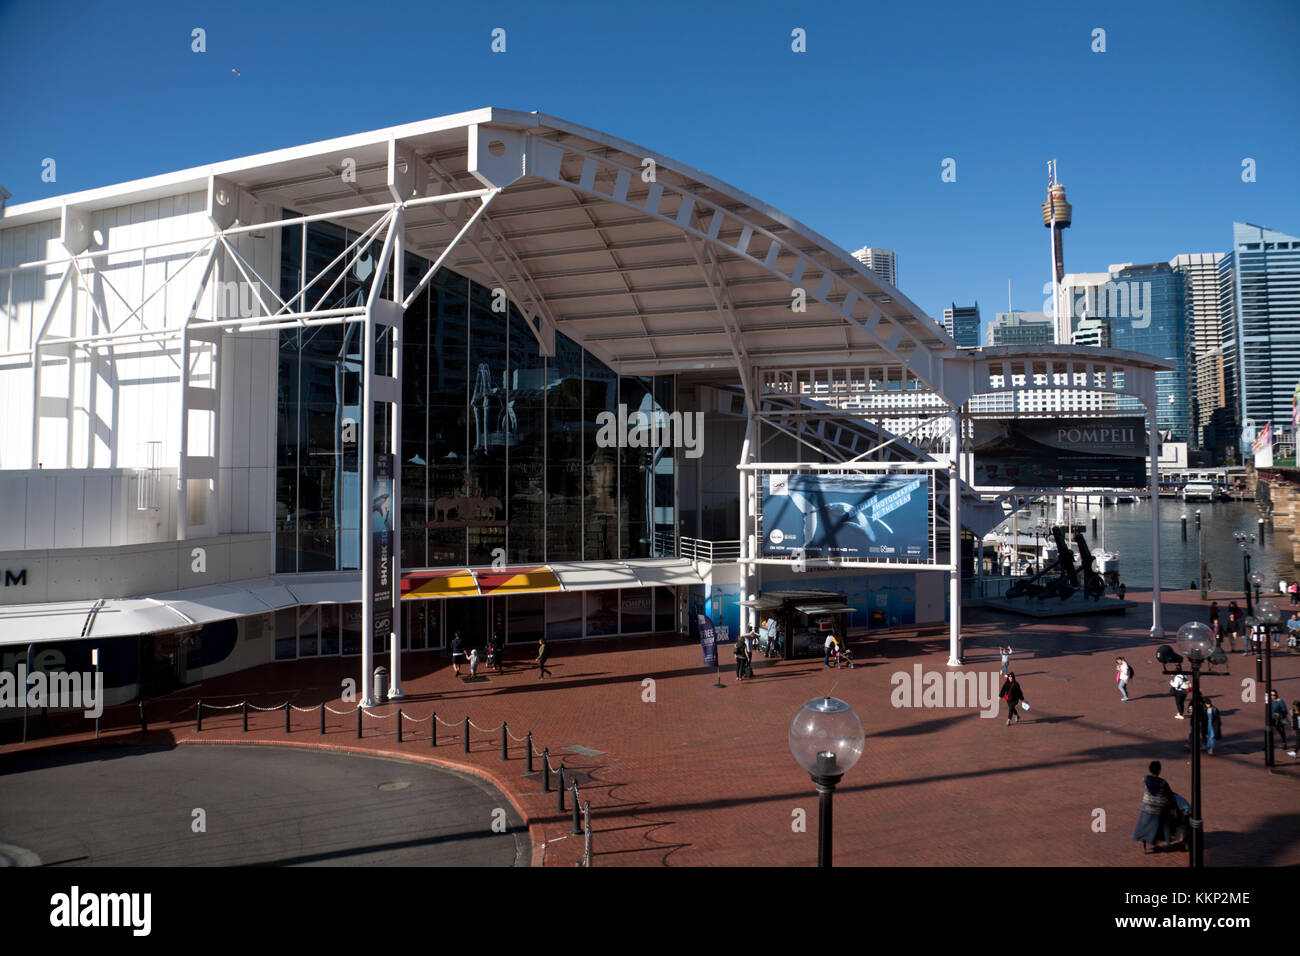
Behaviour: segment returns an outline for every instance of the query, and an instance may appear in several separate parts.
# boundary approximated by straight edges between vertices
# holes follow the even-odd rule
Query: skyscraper
[[[1206,432],[1216,409],[1226,408],[1226,400],[1223,363],[1219,274],[1223,253],[1179,254],[1169,263],[1185,280],[1185,298],[1189,309],[1188,326],[1193,345],[1196,406],[1195,436],[1192,441],[1193,447],[1215,447]]]
[[[1233,223],[1233,312],[1230,335],[1224,334],[1225,363],[1234,366],[1242,426],[1252,423],[1260,431],[1271,420],[1275,432],[1291,433],[1291,396],[1300,377],[1300,238],[1253,224]]]
[[[1042,312],[1004,312],[995,314],[995,320],[989,325],[985,335],[985,344],[992,346],[1005,345],[1027,345],[1050,344],[1054,341],[1051,317]]]
[[[1082,328],[1089,335],[1099,334],[1096,323],[1108,324],[1111,347],[1139,352],[1169,360],[1176,366],[1173,370],[1156,372],[1157,428],[1173,435],[1173,441],[1195,442],[1193,350],[1188,332],[1187,302],[1184,275],[1163,262],[1143,265],[1128,263],[1110,266],[1107,272],[1066,274],[1061,283],[1060,326],[1070,329],[1072,336]],[[1119,397],[1117,409],[1143,411],[1141,405],[1132,397]]]
[[[949,335],[953,337],[958,347],[977,348],[980,344],[980,315],[977,301],[973,307],[957,307],[954,301],[951,307],[944,310],[943,324]]]
[[[852,253],[864,266],[884,279],[891,285],[897,287],[896,266],[896,255],[893,250],[870,247],[865,247]]]

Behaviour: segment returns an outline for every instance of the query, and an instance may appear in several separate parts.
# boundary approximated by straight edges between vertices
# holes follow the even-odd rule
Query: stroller
[[[840,647],[838,644],[831,656],[831,667],[838,668],[847,667],[851,669],[855,666],[852,653],[847,646]]]

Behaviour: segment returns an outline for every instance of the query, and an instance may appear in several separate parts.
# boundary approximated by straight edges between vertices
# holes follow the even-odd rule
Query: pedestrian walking
[[[490,658],[489,662],[495,669],[498,674],[502,673],[503,661],[504,645],[498,633],[494,632],[489,646],[490,650]]]
[[[1203,698],[1204,714],[1201,730],[1201,744],[1209,755],[1213,755],[1217,742],[1222,738],[1221,714],[1210,698]],[[1189,743],[1184,748],[1189,751],[1193,743],[1192,734],[1189,732]]]
[[[1281,699],[1278,690],[1272,690],[1270,694],[1269,707],[1269,715],[1276,734],[1280,739],[1282,748],[1287,750],[1287,711],[1285,702]]]
[[[1138,820],[1134,832],[1133,839],[1142,843],[1144,853],[1148,852],[1147,844],[1151,844],[1150,852],[1157,852],[1160,842],[1172,842],[1175,801],[1173,791],[1160,775],[1162,766],[1160,761],[1151,761],[1143,781],[1143,792]]]
[[[1020,719],[1019,708],[1025,703],[1022,689],[1013,672],[1008,672],[999,692],[1001,698],[1007,702],[1008,708],[1006,724],[1009,727],[1013,720],[1018,723]],[[1028,709],[1027,704],[1022,709]]]
[[[546,667],[546,663],[549,657],[549,649],[544,637],[539,640],[538,648],[538,652],[536,660],[539,668],[539,680],[551,675],[551,671]]]
[[[459,631],[455,632],[452,644],[452,660],[454,673],[456,677],[460,678],[460,665],[464,656],[463,640]]]
[[[1187,690],[1190,682],[1182,670],[1181,664],[1179,664],[1170,683],[1171,693],[1175,700],[1176,708],[1175,719],[1185,719],[1184,714]]]
[[[1289,592],[1290,600],[1292,605],[1300,605],[1300,582],[1292,581],[1289,587]]]
[[[1013,651],[1010,645],[999,646],[1001,658],[1001,676],[1006,677],[1009,668],[1009,664]]]
[[[1235,641],[1240,625],[1240,610],[1235,600],[1229,603],[1228,613],[1227,634],[1230,647],[1230,651],[1235,652]]]
[[[1117,590],[1118,596],[1121,600],[1124,600],[1126,595],[1126,588],[1125,584],[1121,581],[1119,585]]]
[[[479,661],[478,648],[472,648],[469,653],[468,657],[470,672],[470,678],[475,679],[477,675],[477,669]]]
[[[1220,617],[1220,610],[1217,601],[1212,601],[1209,610],[1209,622],[1213,625],[1218,624]]]
[[[754,676],[752,664],[756,647],[756,641],[753,633],[749,632],[744,635],[745,657],[745,672],[744,676],[748,679]]]
[[[735,657],[735,675],[738,682],[745,679],[746,649],[746,642],[742,639],[736,642],[733,649]]]
[[[1132,676],[1132,670],[1125,658],[1121,657],[1115,658],[1116,668],[1116,678],[1117,686],[1121,696],[1121,701],[1129,701],[1128,684]]]

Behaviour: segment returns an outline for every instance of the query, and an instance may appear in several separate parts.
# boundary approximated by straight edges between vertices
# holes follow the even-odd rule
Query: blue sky
[[[488,105],[545,112],[611,133],[699,168],[774,205],[851,251],[865,244],[897,250],[900,288],[936,319],[948,303],[979,301],[985,321],[1006,308],[1009,279],[1016,309],[1041,309],[1050,272],[1049,239],[1039,217],[1048,159],[1056,158],[1075,216],[1064,242],[1067,271],[1096,271],[1114,262],[1167,260],[1177,253],[1228,251],[1234,219],[1300,234],[1300,3],[1290,0],[1136,3],[771,3],[356,3],[81,3],[0,1],[0,180],[17,203],[273,149]],[[489,50],[494,27],[506,28],[506,53]],[[807,53],[791,52],[791,30],[806,30]],[[207,53],[190,51],[194,27],[206,30]],[[41,182],[41,162],[57,160],[57,182]],[[956,182],[940,181],[943,159],[956,159]],[[1242,182],[1242,160],[1256,160],[1256,182]],[[1092,52],[1096,28],[1105,30],[1106,52]]]

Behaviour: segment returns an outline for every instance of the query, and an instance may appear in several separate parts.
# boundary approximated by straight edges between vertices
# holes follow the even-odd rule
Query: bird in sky
[[[236,68],[232,68],[232,72],[236,74],[236,75],[240,75],[242,76],[241,72]]]

